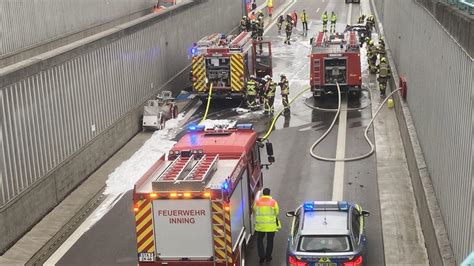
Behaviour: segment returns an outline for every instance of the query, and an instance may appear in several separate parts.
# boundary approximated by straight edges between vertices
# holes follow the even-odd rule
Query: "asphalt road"
[[[290,220],[284,216],[285,212],[293,209],[306,200],[331,200],[332,196],[335,163],[314,160],[309,154],[309,148],[328,128],[335,114],[334,112],[315,111],[305,106],[303,97],[295,101],[290,117],[282,117],[277,121],[275,129],[269,139],[274,145],[276,163],[264,172],[264,184],[272,189],[272,195],[279,202],[283,227],[276,235],[273,255],[274,261],[265,265],[283,265],[285,261],[286,246]],[[57,265],[136,265],[136,250],[134,218],[130,191],[100,220],[80,237],[60,260]],[[293,34],[291,47],[283,44],[283,34],[279,35],[275,26],[271,27],[265,38],[272,41],[273,51],[274,76],[278,77],[280,73],[286,73],[290,81],[290,97],[308,86],[309,80],[309,40],[321,27],[320,17],[324,10],[335,11],[338,15],[338,31],[344,30],[349,5],[344,4],[343,0],[299,0],[287,12],[295,10],[299,13],[303,8],[307,10],[310,21],[308,36],[302,36],[300,23]],[[366,224],[368,248],[365,265],[384,265],[384,259],[376,168],[376,159],[373,155],[360,161],[345,163],[343,186],[344,199],[357,202],[372,213]],[[365,143],[363,135],[366,126],[371,118],[370,107],[359,111],[351,111],[347,113],[346,143],[345,156],[356,156],[368,152],[369,146]],[[232,110],[219,112],[220,104],[210,110],[215,114],[209,118],[218,119],[233,119],[253,123],[257,131],[263,134],[272,120],[260,112],[242,113]],[[324,141],[317,148],[317,153],[327,157],[334,157],[336,153],[338,124],[334,128]],[[247,261],[249,265],[258,265],[258,257],[253,239],[247,251]],[[366,106],[370,100],[365,92],[360,99],[347,99],[343,96],[343,101],[348,101],[348,107]],[[327,98],[324,107],[336,108],[337,104],[337,97]],[[355,21],[359,14],[359,5],[353,4],[351,20]],[[281,107],[281,98],[277,94],[276,111]],[[374,140],[372,130],[369,137]],[[310,97],[310,93],[303,96]]]

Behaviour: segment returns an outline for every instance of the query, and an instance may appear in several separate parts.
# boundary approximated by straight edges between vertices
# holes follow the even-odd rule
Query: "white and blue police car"
[[[287,258],[287,265],[300,266],[354,266],[363,265],[363,257],[366,240],[364,226],[364,219],[370,215],[369,211],[364,210],[357,204],[345,201],[308,201],[299,206],[295,211],[286,212],[286,217],[293,217],[291,232],[288,239]]]

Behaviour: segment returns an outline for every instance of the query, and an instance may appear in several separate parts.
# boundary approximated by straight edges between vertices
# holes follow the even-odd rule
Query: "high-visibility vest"
[[[328,21],[328,17],[326,13],[323,13],[322,18],[323,22],[327,22]]]
[[[381,62],[379,65],[379,77],[385,78],[389,76],[389,67],[387,63]]]
[[[277,84],[275,82],[271,81],[268,87],[266,94],[267,97],[273,97],[275,96]]]
[[[337,19],[337,17],[334,13],[332,16],[331,14],[331,22],[334,22],[335,23]]]
[[[253,80],[249,80],[247,83],[247,88],[246,86],[247,91],[247,95],[256,95],[257,93],[257,85],[255,81]]]
[[[255,215],[255,231],[260,232],[276,232],[282,226],[277,219],[278,219],[279,208],[277,202],[270,196],[262,196],[254,204],[253,208]]]
[[[304,12],[302,12],[300,16],[301,17],[301,21],[303,22],[307,22],[307,14]]]
[[[284,95],[288,95],[289,93],[289,83],[287,79],[284,79],[281,83],[281,94]]]
[[[273,7],[273,0],[267,0],[267,7]]]

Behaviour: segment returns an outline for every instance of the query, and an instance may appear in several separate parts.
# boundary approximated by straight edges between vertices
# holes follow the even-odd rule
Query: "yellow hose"
[[[267,132],[262,138],[260,141],[261,142],[265,141],[268,138],[272,131],[277,120],[281,115],[285,109],[284,107],[283,109],[278,112],[276,116],[274,116],[273,120]],[[303,93],[311,89],[311,87],[308,87],[299,92],[290,102],[289,100],[289,106],[293,103],[295,99],[299,98]]]
[[[211,98],[212,94],[213,84],[211,83],[209,90],[208,96],[207,103],[204,115],[202,119],[199,123],[200,124],[204,122],[206,120],[208,112],[210,106]]]

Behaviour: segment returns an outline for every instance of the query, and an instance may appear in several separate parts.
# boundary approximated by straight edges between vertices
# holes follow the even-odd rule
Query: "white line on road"
[[[337,139],[336,158],[340,159],[345,158],[346,140],[347,113],[346,108],[347,110],[347,100],[343,99],[341,103],[341,109],[338,120],[338,132]],[[337,161],[335,164],[334,176],[333,187],[332,200],[337,200],[335,201],[343,200],[344,166],[344,161]]]
[[[319,6],[316,11],[317,14],[320,10]]]
[[[337,137],[336,158],[341,159],[345,158],[346,140],[347,116],[347,99],[343,99],[341,103],[341,109],[338,120],[338,133]],[[333,187],[332,199],[338,201],[343,199],[344,176],[344,172],[345,168],[344,161],[336,161],[335,164]],[[347,17],[347,25],[351,25],[352,7],[352,2],[349,6]]]

